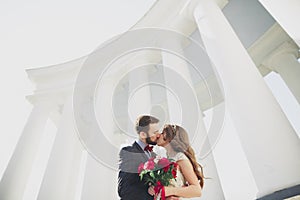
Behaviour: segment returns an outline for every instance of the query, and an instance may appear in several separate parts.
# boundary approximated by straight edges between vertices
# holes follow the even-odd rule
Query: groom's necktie
[[[148,158],[152,157],[151,156],[151,153],[153,149],[153,146],[151,146],[147,145],[144,149],[145,152]]]
[[[147,145],[144,149],[144,151],[152,152],[153,150],[153,146]]]

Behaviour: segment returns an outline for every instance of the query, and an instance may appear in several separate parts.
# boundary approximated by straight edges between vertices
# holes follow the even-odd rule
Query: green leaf
[[[153,171],[150,171],[150,177],[155,178]]]

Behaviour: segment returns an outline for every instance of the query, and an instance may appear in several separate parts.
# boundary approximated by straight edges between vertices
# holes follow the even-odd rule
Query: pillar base
[[[300,184],[295,186],[294,186],[281,190],[277,191],[273,193],[257,199],[258,200],[280,200],[297,196],[298,195],[300,195]]]

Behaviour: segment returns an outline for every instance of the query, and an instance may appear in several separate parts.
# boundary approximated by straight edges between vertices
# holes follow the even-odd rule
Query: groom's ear
[[[140,133],[140,137],[145,139],[146,137],[147,139],[147,134],[145,132],[141,131]]]

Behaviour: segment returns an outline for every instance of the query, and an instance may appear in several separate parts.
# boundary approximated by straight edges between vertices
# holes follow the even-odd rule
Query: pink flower
[[[155,166],[154,160],[152,159],[150,159],[145,163],[144,168],[144,169],[149,170],[153,170]]]
[[[155,158],[153,157],[151,157],[147,160],[149,161],[153,161],[154,163]]]
[[[140,165],[138,167],[138,173],[140,174],[144,168],[144,163],[140,163]]]
[[[166,166],[170,165],[170,161],[166,158],[162,158],[158,161],[158,165],[162,167],[166,167]]]

